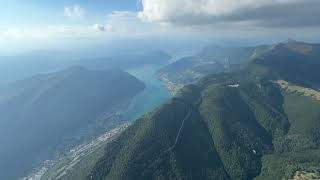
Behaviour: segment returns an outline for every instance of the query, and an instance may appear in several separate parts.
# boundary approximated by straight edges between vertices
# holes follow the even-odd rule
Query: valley
[[[145,86],[144,90],[140,92],[125,106],[115,108],[114,113],[110,113],[103,116],[103,121],[110,121],[111,118],[114,121],[118,121],[118,124],[114,124],[114,129],[106,131],[105,133],[93,139],[93,140],[77,146],[63,153],[60,153],[51,160],[44,161],[41,166],[35,168],[31,174],[23,178],[24,180],[65,179],[85,179],[85,174],[88,174],[98,160],[101,156],[102,158],[104,146],[122,132],[136,119],[155,108],[160,104],[168,100],[170,97],[162,82],[157,79],[156,72],[162,66],[153,66],[147,65],[137,68],[129,69],[126,71],[141,81]],[[79,171],[78,172],[79,168],[83,170]]]
[[[55,158],[55,154],[64,152],[78,144],[89,141],[108,130],[127,122],[122,116],[124,112],[134,97],[145,89],[145,84],[131,75],[123,71],[115,69],[105,70],[90,70],[80,67],[72,67],[61,71],[47,74],[41,74],[18,81],[12,83],[0,88],[0,112],[1,116],[0,127],[0,142],[3,146],[0,151],[0,179],[15,179],[23,175],[45,159]],[[7,137],[14,138],[16,141],[9,141]],[[114,81],[119,83],[111,85]]]
[[[0,180],[320,180],[320,0],[74,0],[70,1],[34,0],[0,0]]]
[[[94,164],[96,160],[102,156],[103,152],[103,148],[107,143],[113,139],[127,128],[131,124],[123,124],[115,128],[108,131],[104,134],[91,141],[92,142],[82,144],[70,150],[66,153],[59,156],[53,160],[45,160],[39,168],[35,169],[33,173],[26,177],[22,178],[24,180],[30,180],[53,179],[77,179],[81,178],[81,173],[86,173],[82,171],[88,171],[87,168],[84,169],[79,172],[75,172],[74,169],[78,169],[82,167],[89,167],[89,163]]]
[[[313,169],[317,169],[320,162],[319,153],[320,104],[318,90],[312,87],[320,83],[319,79],[312,75],[317,73],[311,70],[307,73],[305,69],[318,67],[316,47],[311,51],[300,51],[299,47],[319,46],[311,44],[301,46],[301,42],[285,42],[269,46],[246,48],[226,50],[244,53],[248,59],[237,63],[234,58],[233,63],[238,68],[232,68],[228,62],[222,62],[217,59],[210,63],[211,67],[194,57],[192,61],[192,66],[184,65],[176,67],[180,60],[167,65],[147,65],[126,69],[125,73],[143,84],[143,88],[134,95],[125,103],[120,103],[98,117],[100,123],[96,124],[106,123],[107,127],[100,131],[94,130],[95,136],[84,134],[84,137],[93,137],[79,144],[68,143],[67,148],[48,160],[42,161],[42,165],[35,168],[33,172],[23,179],[28,180],[60,179],[64,180],[75,179],[188,179],[252,179],[256,180],[283,179],[317,176]],[[60,79],[49,76],[55,80],[53,85],[44,86],[30,101],[32,105],[48,90],[60,83]],[[12,97],[16,97],[15,93],[9,89],[2,89],[2,93],[9,92],[0,98],[4,103]],[[40,76],[31,80],[32,84],[37,85],[37,80],[43,80]],[[76,72],[85,70],[75,67]],[[65,80],[69,73],[61,78]],[[17,89],[16,93],[25,92]],[[12,87],[20,87],[19,83]],[[126,90],[130,86],[119,89]],[[290,65],[291,69],[285,69]]]

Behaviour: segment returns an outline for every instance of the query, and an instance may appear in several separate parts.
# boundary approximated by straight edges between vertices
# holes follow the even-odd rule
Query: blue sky
[[[34,48],[53,48],[66,43],[70,46],[85,44],[91,38],[90,43],[101,41],[101,39],[106,39],[107,33],[98,32],[100,26],[111,26],[108,21],[111,21],[116,24],[114,17],[109,17],[116,13],[124,15],[129,12],[137,12],[141,10],[141,2],[134,0],[54,0],[11,0],[9,1],[0,1],[0,51],[9,51],[16,52],[20,50],[29,50],[31,43]],[[93,30],[96,26],[97,32]],[[114,34],[111,36],[119,36]],[[75,37],[71,37],[73,33]],[[69,14],[66,9],[69,9]]]
[[[199,1],[189,0],[53,0],[0,0],[0,56],[4,52],[15,52],[39,49],[51,49],[58,48],[73,49],[77,47],[85,48],[106,42],[110,43],[115,40],[140,38],[149,39],[163,38],[172,39],[213,39],[217,38],[222,39],[261,40],[261,44],[271,39],[276,40],[283,40],[287,38],[294,38],[300,40],[309,40],[318,41],[320,29],[320,0],[314,0],[203,0]]]
[[[98,21],[103,19],[107,14],[111,13],[116,10],[119,11],[139,11],[142,5],[135,0],[66,0],[54,0],[56,1],[48,0],[11,0],[9,1],[0,1],[1,12],[0,21],[2,25],[51,25],[64,24],[68,22],[63,13],[65,7],[77,5],[82,8],[86,11],[87,17],[78,22],[85,23],[92,23],[92,21]]]

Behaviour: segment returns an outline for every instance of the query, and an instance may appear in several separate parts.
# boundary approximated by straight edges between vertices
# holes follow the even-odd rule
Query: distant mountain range
[[[196,82],[203,77],[209,74],[214,74],[239,70],[245,67],[251,58],[271,48],[271,46],[265,45],[254,47],[224,47],[213,45],[206,47],[194,56],[189,57],[185,57],[179,60],[160,69],[158,73],[161,80],[165,82],[169,90],[174,94],[184,85]]]
[[[39,73],[47,73],[60,70],[67,68],[71,66],[82,66],[86,68],[97,70],[110,69],[112,68],[125,69],[140,67],[146,65],[164,65],[168,63],[171,57],[164,52],[160,51],[152,51],[150,52],[132,53],[128,53],[124,52],[120,54],[116,54],[104,57],[75,58],[66,54],[60,56],[60,54],[55,54],[50,52],[46,53],[37,52],[35,53],[17,56],[7,57],[0,57],[0,85],[25,78]]]
[[[237,71],[218,73],[213,71],[211,75],[207,75],[195,84],[185,86],[172,100],[140,118],[117,138],[106,145],[104,155],[83,179],[105,179],[124,180],[149,179],[224,179],[243,180],[252,179],[261,180],[290,179],[301,174],[317,179],[320,175],[320,102],[318,98],[320,92],[318,88],[320,84],[320,52],[319,45],[291,41],[264,48],[260,51],[248,50],[252,53],[240,53],[238,61],[247,64]],[[182,65],[181,69],[183,70],[186,66]],[[191,62],[197,63],[195,59]]]
[[[0,87],[0,142],[1,146],[0,151],[0,179],[16,179],[24,175],[31,170],[32,166],[48,157],[52,157],[54,152],[62,152],[75,144],[80,143],[104,132],[108,129],[115,127],[125,122],[121,117],[121,112],[125,110],[132,98],[144,89],[144,84],[134,77],[127,73],[118,69],[100,70],[90,70],[80,67],[73,67],[64,70],[47,74],[41,74],[5,85]]]

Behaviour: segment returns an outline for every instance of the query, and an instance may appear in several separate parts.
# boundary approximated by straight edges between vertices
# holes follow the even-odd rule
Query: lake
[[[162,81],[158,80],[156,73],[158,69],[162,67],[162,66],[151,65],[147,65],[147,66],[140,67],[127,70],[127,72],[134,76],[143,82],[144,82],[146,87],[143,92],[142,92],[133,99],[129,108],[125,116],[130,121],[134,120],[138,118],[142,115],[153,110],[153,109],[157,107],[161,104],[165,102],[170,99],[170,95],[166,88],[164,86]]]

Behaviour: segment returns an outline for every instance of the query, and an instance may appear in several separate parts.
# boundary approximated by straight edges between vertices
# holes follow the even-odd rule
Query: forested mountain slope
[[[288,179],[303,170],[308,171],[319,169],[320,159],[320,135],[319,131],[320,123],[320,103],[316,98],[282,88],[276,81],[280,79],[295,83],[299,86],[312,83],[316,85],[318,81],[314,69],[319,68],[319,55],[317,45],[290,42],[277,45],[251,59],[247,68],[239,72],[210,75],[203,78],[195,85],[186,86],[169,102],[141,118],[118,138],[106,146],[104,155],[88,177],[94,179],[252,179]]]
[[[131,75],[120,70],[107,70],[95,71],[89,70],[79,67],[74,67],[61,71],[48,74],[42,74],[29,78],[15,82],[0,88],[0,141],[1,145],[0,152],[0,179],[15,179],[21,176],[29,170],[35,162],[40,161],[52,154],[56,149],[63,150],[67,146],[71,146],[78,141],[98,134],[120,123],[120,119],[112,118],[113,114],[124,109],[129,103],[132,98],[144,89],[144,84]]]
[[[222,47],[213,45],[204,48],[197,54],[191,57],[185,57],[162,68],[158,72],[160,79],[164,81],[170,90],[179,89],[179,86],[196,82],[196,81],[209,74],[216,74],[224,72],[228,72],[243,69],[250,59],[263,52],[268,50],[270,46],[263,45],[265,46],[243,47]],[[177,86],[176,88],[170,86]]]

